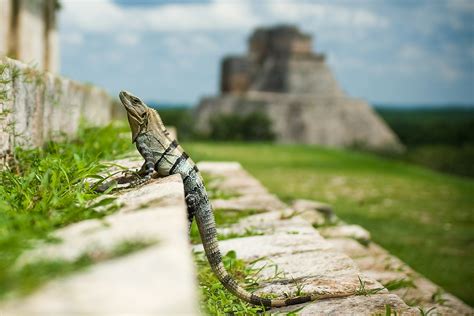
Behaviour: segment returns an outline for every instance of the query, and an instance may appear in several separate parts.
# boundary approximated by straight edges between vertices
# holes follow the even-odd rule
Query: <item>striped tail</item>
[[[218,247],[216,226],[212,210],[209,202],[203,204],[197,211],[195,215],[197,224],[201,237],[206,256],[214,273],[226,289],[241,299],[249,303],[256,305],[262,305],[266,307],[280,307],[308,302],[316,299],[319,297],[310,295],[304,296],[300,296],[284,299],[273,299],[263,298],[249,292],[240,286],[237,282],[226,270],[223,264],[221,254]]]

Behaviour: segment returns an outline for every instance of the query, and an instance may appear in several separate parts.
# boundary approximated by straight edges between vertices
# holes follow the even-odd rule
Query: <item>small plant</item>
[[[390,291],[392,291],[403,288],[416,288],[416,287],[412,279],[407,279],[403,278],[401,279],[397,279],[386,282],[388,283],[383,284],[386,289]]]
[[[256,229],[247,227],[244,232],[240,233],[236,233],[232,232],[227,234],[219,234],[218,236],[218,240],[225,240],[230,239],[247,237],[254,236],[259,236],[264,235],[264,233],[257,230]]]
[[[447,299],[443,298],[444,292],[441,288],[437,288],[436,292],[431,296],[432,301],[442,306],[443,305],[446,303]]]
[[[317,229],[321,228],[338,226],[339,225],[343,224],[343,220],[342,222],[339,218],[335,217],[336,218],[326,219],[324,222],[320,223],[316,223],[312,225],[313,227]]]
[[[387,304],[385,306],[385,316],[397,316],[398,314],[396,310],[392,310],[392,309],[391,305]]]
[[[424,308],[418,307],[418,309],[419,311],[421,316],[428,316],[435,312],[436,308],[435,306],[432,307],[427,310],[422,309]]]
[[[283,220],[290,219],[301,214],[302,212],[297,211],[293,210],[290,212],[281,212],[280,219]]]
[[[370,295],[375,294],[385,289],[383,288],[367,289],[366,286],[366,282],[362,280],[360,276],[358,276],[359,282],[359,287],[356,292],[355,295],[361,295],[366,296]]]
[[[303,280],[301,279],[294,279],[292,276],[292,280],[296,287],[296,290],[295,295],[297,296],[301,296],[305,295],[305,292],[303,290],[305,286],[306,285],[301,282]]]

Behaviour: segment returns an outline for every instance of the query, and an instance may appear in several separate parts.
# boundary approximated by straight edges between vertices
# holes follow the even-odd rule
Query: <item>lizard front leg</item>
[[[199,197],[196,193],[190,193],[186,194],[185,199],[187,205],[188,215],[188,228],[189,234],[191,231],[191,226],[195,215]]]
[[[147,145],[143,142],[138,142],[137,140],[137,148],[139,152],[144,159],[145,161],[138,173],[138,174],[143,177],[133,182],[132,185],[133,186],[142,184],[150,180],[152,175],[154,171],[154,160],[153,155],[151,151]]]

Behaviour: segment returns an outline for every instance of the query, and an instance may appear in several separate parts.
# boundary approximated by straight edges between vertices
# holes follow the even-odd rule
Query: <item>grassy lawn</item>
[[[184,143],[185,150],[197,161],[203,160],[238,161],[270,190],[285,200],[300,198],[307,198],[331,203],[340,217],[348,222],[360,224],[371,232],[374,241],[382,245],[421,273],[471,305],[474,305],[473,281],[474,277],[474,180],[441,174],[427,169],[392,160],[384,159],[368,154],[347,151],[324,149],[315,146],[225,143]]]

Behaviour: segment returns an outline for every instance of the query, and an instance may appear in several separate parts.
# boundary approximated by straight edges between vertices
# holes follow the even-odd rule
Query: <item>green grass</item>
[[[377,111],[399,137],[403,144],[407,146],[407,152],[395,156],[396,158],[444,172],[463,176],[474,177],[474,134],[474,107],[465,107],[447,106],[449,107],[404,108],[388,107],[376,108]]]
[[[214,215],[216,226],[221,227],[227,227],[238,222],[239,220],[248,216],[257,214],[263,212],[261,211],[252,209],[244,210],[218,209],[214,209]],[[193,221],[191,228],[190,237],[191,243],[196,244],[201,243],[201,238],[197,226],[196,221]],[[218,239],[221,240],[235,238],[239,237],[252,236],[259,235],[259,233],[249,230],[242,234],[218,235]]]
[[[195,253],[194,257],[198,268],[198,277],[200,290],[202,295],[201,308],[205,314],[212,315],[259,315],[264,309],[260,306],[255,306],[245,302],[236,297],[224,288],[212,271],[205,255],[202,253]],[[252,263],[249,264],[237,258],[235,251],[230,251],[222,257],[223,263],[227,271],[245,288],[251,291],[257,282],[255,276],[258,271],[252,268]]]
[[[50,142],[40,149],[15,151],[15,163],[0,172],[0,298],[9,292],[29,288],[43,278],[41,274],[52,275],[44,271],[56,269],[61,263],[46,263],[30,271],[15,271],[14,263],[21,253],[31,247],[33,241],[60,242],[49,236],[52,231],[72,223],[91,218],[100,218],[110,213],[113,209],[99,213],[88,205],[88,201],[97,196],[92,186],[85,182],[85,178],[100,178],[97,174],[105,168],[99,161],[103,159],[116,159],[119,155],[132,149],[130,140],[117,137],[118,133],[129,130],[125,127],[109,126],[101,129],[81,128],[77,139],[58,143]],[[81,266],[87,261],[83,258],[71,266],[65,267],[66,270]]]
[[[371,232],[374,241],[386,248],[421,273],[470,304],[474,305],[474,291],[473,287],[474,273],[474,216],[473,212],[474,200],[474,181],[438,173],[430,170],[405,163],[356,152],[327,149],[312,146],[228,143],[184,143],[183,146],[194,160],[238,161],[270,190],[285,200],[300,198],[314,199],[332,204],[335,208],[337,215],[347,222],[360,224]]]

